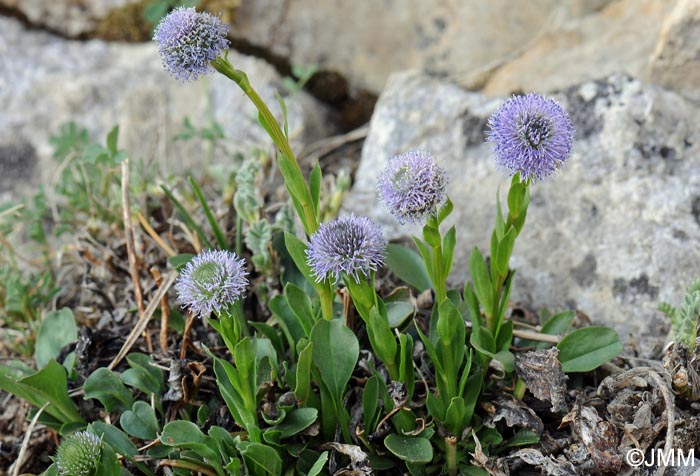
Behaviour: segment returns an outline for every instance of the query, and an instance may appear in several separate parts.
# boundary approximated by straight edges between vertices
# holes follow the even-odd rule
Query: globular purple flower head
[[[55,461],[59,474],[69,476],[89,476],[94,474],[101,455],[102,439],[90,431],[80,431],[71,434],[64,438],[57,450],[56,456],[52,459]]]
[[[175,287],[180,301],[192,312],[202,317],[208,317],[213,310],[219,313],[224,308],[243,297],[248,282],[245,270],[245,261],[232,252],[217,250],[204,250],[188,262],[177,281]]]
[[[310,237],[310,245],[306,251],[307,261],[317,282],[330,278],[338,282],[343,274],[351,276],[358,284],[361,277],[365,277],[383,265],[386,242],[382,235],[381,228],[369,218],[353,215],[340,217],[329,222],[321,224],[318,230]]]
[[[438,206],[446,200],[446,187],[448,180],[445,170],[437,164],[429,153],[422,151],[410,151],[390,159],[387,165],[378,178],[378,192],[381,199],[395,218],[402,224],[408,221],[415,223],[425,222],[427,216],[436,212]]]
[[[227,39],[228,27],[219,18],[206,12],[198,12],[193,8],[180,7],[175,9],[162,19],[155,30],[153,39],[158,43],[158,49],[165,67],[176,79],[185,81],[193,80],[213,70],[210,66],[210,62],[219,56],[221,52],[230,45]]]
[[[508,99],[501,105],[500,109],[489,118],[488,140],[495,143],[496,160],[498,165],[508,170],[513,174],[519,172],[523,181],[537,181],[554,174],[569,158],[573,142],[574,127],[566,111],[551,99],[534,93],[525,95],[515,96]]]

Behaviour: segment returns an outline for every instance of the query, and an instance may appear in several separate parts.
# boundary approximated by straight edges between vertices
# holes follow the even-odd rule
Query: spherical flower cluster
[[[184,306],[197,315],[207,318],[213,310],[220,314],[222,309],[240,299],[244,294],[248,282],[245,270],[245,261],[232,252],[216,250],[204,250],[190,261],[182,272],[175,285],[180,301],[184,303]]]
[[[63,476],[91,476],[95,474],[95,470],[100,458],[102,441],[98,436],[88,431],[80,431],[67,436],[59,446],[54,460],[59,472]]]
[[[488,122],[489,129],[488,140],[495,143],[495,148],[497,164],[513,173],[519,172],[523,180],[532,181],[540,180],[553,174],[566,162],[570,155],[574,136],[574,127],[565,110],[551,99],[533,93],[522,96],[515,96],[505,101],[497,112],[491,116]]]
[[[209,63],[219,56],[221,52],[229,46],[229,42],[226,37],[228,32],[228,27],[217,17],[205,12],[198,12],[193,8],[178,7],[162,19],[156,28],[153,39],[158,43],[159,53],[167,70],[177,79],[185,81],[194,80],[212,70]]]
[[[378,178],[378,191],[381,199],[395,218],[401,223],[409,222],[418,223],[424,222],[429,215],[435,213],[437,207],[446,200],[446,187],[448,180],[445,170],[437,164],[429,153],[421,151],[410,151],[389,160],[388,164]]]
[[[386,243],[379,226],[366,217],[356,216],[352,214],[321,224],[318,230],[310,237],[310,245],[306,252],[307,256],[307,261],[317,282],[327,279],[332,278],[337,282],[343,274],[351,276],[358,284],[361,277],[365,277],[383,265]]]

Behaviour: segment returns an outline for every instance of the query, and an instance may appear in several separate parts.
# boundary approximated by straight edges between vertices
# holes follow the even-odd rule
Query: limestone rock
[[[514,8],[511,0],[464,0],[457,2],[449,0],[386,0],[381,2],[334,0],[258,0],[241,3],[231,30],[234,37],[288,59],[293,64],[317,64],[321,69],[336,71],[349,79],[352,85],[380,93],[389,73],[414,68],[460,77],[470,74],[518,51],[560,17],[579,16],[607,4],[610,0],[528,0],[524,8]]]
[[[494,96],[507,95],[514,91],[551,91],[568,87],[583,81],[621,72],[637,77],[643,77],[648,68],[650,58],[659,37],[664,18],[675,4],[666,0],[620,0],[609,4],[600,10],[584,16],[563,18],[558,27],[549,29],[524,48],[520,56],[496,66],[484,86],[484,93]]]
[[[650,64],[650,80],[681,93],[696,100],[700,100],[700,0],[679,0],[674,9],[664,22],[659,39]]]
[[[93,31],[101,19],[105,18],[110,11],[115,10],[131,3],[135,3],[140,0],[9,0],[0,0],[0,6],[8,9],[17,11],[21,14],[33,25],[39,25],[69,37],[76,37]]]
[[[0,120],[0,175],[3,179],[0,194],[6,198],[11,179],[14,192],[21,192],[24,185],[9,178],[17,174],[33,183],[49,180],[58,165],[52,158],[49,137],[58,133],[61,125],[73,121],[89,130],[91,137],[101,142],[114,125],[120,125],[119,147],[128,151],[132,159],[143,159],[158,166],[164,175],[202,167],[205,155],[204,144],[172,140],[182,131],[184,118],[188,118],[195,127],[206,127],[212,118],[221,125],[228,140],[229,154],[218,150],[213,158],[214,162],[228,162],[235,151],[247,153],[253,148],[271,149],[271,142],[256,120],[256,110],[234,84],[217,73],[193,83],[180,83],[169,76],[162,67],[155,44],[132,45],[107,43],[96,40],[85,42],[67,41],[45,33],[25,30],[16,20],[0,18]],[[303,92],[286,99],[291,134],[298,149],[306,143],[329,135],[326,110]],[[263,61],[231,52],[229,58],[237,68],[247,71],[253,85],[281,119],[275,91],[281,89],[281,79],[274,69]]]
[[[599,323],[614,323],[623,333],[644,331],[664,320],[656,308],[660,300],[678,303],[688,282],[700,275],[700,134],[696,126],[700,117],[700,108],[673,93],[618,74],[603,80],[582,83],[553,96],[568,110],[577,129],[573,155],[561,174],[531,187],[532,199],[526,225],[516,244],[511,266],[517,270],[511,298],[554,311],[577,307]],[[384,226],[386,236],[393,239],[419,233],[418,229],[401,227],[376,200],[376,178],[388,157],[415,148],[430,151],[447,170],[452,180],[448,190],[456,207],[451,220],[458,226],[454,283],[463,283],[467,277],[469,252],[475,244],[486,254],[495,218],[496,187],[501,187],[502,203],[510,180],[496,170],[492,146],[483,142],[487,118],[501,102],[417,72],[394,74],[380,97],[369,130],[352,195],[346,201],[348,209],[371,216]]]

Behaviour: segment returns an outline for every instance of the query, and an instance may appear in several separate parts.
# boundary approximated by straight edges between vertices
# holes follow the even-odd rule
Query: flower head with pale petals
[[[198,12],[193,8],[180,7],[175,9],[162,19],[155,30],[153,39],[158,43],[158,50],[165,67],[176,79],[185,81],[197,80],[200,75],[204,75],[213,70],[209,63],[216,58],[230,45],[227,38],[228,28],[219,18],[206,12]]]
[[[488,141],[495,143],[496,160],[498,165],[512,173],[519,173],[523,181],[537,181],[552,175],[563,166],[570,156],[574,137],[574,127],[566,111],[553,100],[534,93],[524,95],[514,96],[506,100],[496,112],[489,119]]]

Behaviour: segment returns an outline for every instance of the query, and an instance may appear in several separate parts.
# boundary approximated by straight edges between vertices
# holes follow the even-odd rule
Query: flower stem
[[[446,436],[445,439],[445,449],[447,466],[449,475],[453,476],[457,475],[459,470],[458,466],[457,447],[457,438],[453,436]]]
[[[265,130],[279,149],[281,154],[285,156],[293,166],[293,170],[285,171],[281,167],[280,171],[285,179],[285,185],[290,194],[298,203],[301,208],[300,218],[307,234],[311,235],[316,231],[319,225],[317,216],[313,206],[311,196],[299,165],[291,149],[289,142],[279,126],[278,122],[265,103],[250,83],[246,74],[242,71],[236,70],[226,58],[218,57],[210,63],[216,70],[236,83],[256,107],[263,120]],[[292,184],[298,184],[300,180],[304,184],[303,196],[299,196],[292,188]]]
[[[333,319],[333,306],[334,296],[332,287],[329,282],[325,282],[319,293],[319,296],[321,304],[321,308],[322,316],[324,319],[329,321]]]

